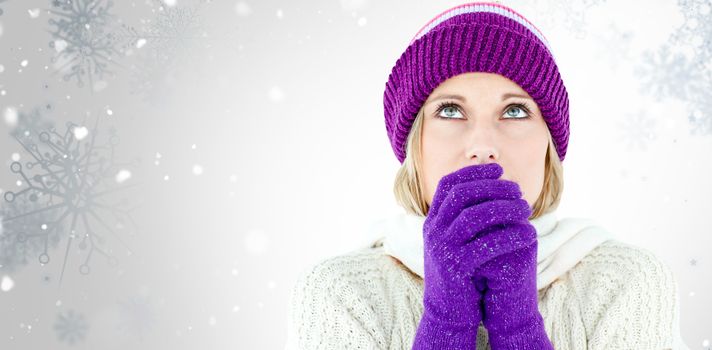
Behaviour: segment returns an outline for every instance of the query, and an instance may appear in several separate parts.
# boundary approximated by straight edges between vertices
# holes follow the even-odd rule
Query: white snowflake
[[[710,95],[709,91],[712,91],[712,87],[708,87],[707,91],[708,91],[707,95],[703,94],[699,94],[695,97],[699,98],[692,103],[692,109],[688,115],[688,120],[690,124],[690,131],[692,135],[712,135],[712,97],[708,96]]]
[[[709,62],[712,58],[712,0],[678,0],[678,5],[683,15],[684,19],[683,25],[671,36],[671,41],[678,45],[688,45],[694,49],[699,57],[699,61]]]
[[[662,45],[659,50],[652,52],[647,50],[644,54],[640,66],[636,67],[634,73],[641,80],[641,91],[650,94],[657,99],[671,98],[675,98],[683,100],[687,99],[701,88],[701,77],[700,72],[682,53],[673,53],[668,45]]]
[[[638,151],[643,151],[647,150],[648,145],[656,139],[655,129],[656,123],[655,119],[650,116],[649,111],[640,111],[633,114],[628,114],[622,117],[620,121],[617,122],[620,137],[626,146],[627,150]]]
[[[675,98],[685,102],[687,106],[687,113],[690,126],[690,133],[694,135],[712,135],[712,115],[709,111],[712,97],[712,25],[712,0],[679,0],[678,5],[684,17],[684,22],[656,52],[646,51],[641,66],[635,69],[635,73],[641,80],[641,90],[651,94],[657,98]]]
[[[693,69],[698,72],[697,81],[699,88],[688,96],[689,106],[688,119],[690,123],[690,132],[694,135],[712,135],[712,115],[710,111],[712,104],[712,0],[678,0],[678,5],[684,17],[684,23],[670,38],[671,45],[687,46],[694,51]]]
[[[548,0],[544,1],[537,1],[533,9],[535,17],[541,25],[540,27],[559,27],[572,34],[578,39],[584,39],[587,35],[587,22],[586,15],[593,8],[605,2],[607,0],[575,0],[569,1]],[[524,2],[520,6],[531,6],[530,3]]]
[[[607,60],[611,69],[617,69],[621,61],[626,61],[631,59],[630,50],[631,46],[630,45],[633,38],[633,33],[630,31],[624,31],[618,27],[615,23],[611,23],[609,30],[601,32],[591,32],[590,34],[594,39],[598,41],[598,45],[601,49],[596,52],[597,56]]]

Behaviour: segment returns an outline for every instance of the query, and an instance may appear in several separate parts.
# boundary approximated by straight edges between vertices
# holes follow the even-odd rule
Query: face
[[[548,131],[547,126],[536,103],[518,84],[503,76],[491,73],[469,72],[452,77],[439,85],[424,102],[424,114],[421,146],[425,199],[430,206],[439,181],[444,176],[466,166],[495,162],[505,170],[500,178],[518,183],[525,199],[531,207],[538,197],[543,186],[545,158],[548,144]]]

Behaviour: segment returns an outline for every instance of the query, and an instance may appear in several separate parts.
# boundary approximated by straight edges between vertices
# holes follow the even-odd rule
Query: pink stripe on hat
[[[491,12],[506,16],[525,26],[531,31],[551,50],[549,46],[548,41],[541,31],[532,23],[522,15],[516,11],[500,4],[491,2],[472,2],[459,5],[443,11],[432,19],[421,28],[411,40],[410,44],[433,28],[447,19],[459,14],[465,13],[484,12]]]

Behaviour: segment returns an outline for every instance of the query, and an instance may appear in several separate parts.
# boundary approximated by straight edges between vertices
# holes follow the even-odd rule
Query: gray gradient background
[[[59,282],[68,237],[49,253],[51,261],[43,266],[34,255],[19,270],[1,274],[15,283],[0,295],[0,349],[281,349],[285,340],[288,295],[298,273],[319,260],[357,248],[376,237],[368,231],[370,223],[399,210],[392,196],[392,181],[399,165],[388,144],[383,119],[383,88],[391,68],[416,31],[432,17],[460,1],[211,1],[200,4],[199,36],[188,35],[173,42],[170,81],[147,81],[152,88],[138,92],[132,87],[138,73],[158,67],[140,51],[151,49],[151,40],[131,56],[117,58],[113,76],[101,79],[96,89],[61,79],[51,64],[50,1],[34,0],[0,0],[0,112],[41,109],[44,116],[62,127],[66,121],[89,125],[98,116],[102,127],[114,126],[120,139],[115,157],[133,164],[125,195],[137,208],[132,215],[138,229],[120,234],[128,249],[108,235],[106,246],[116,255],[118,266],[112,266],[100,256],[93,256],[89,275],[78,273],[86,252],[70,244],[63,281]],[[566,189],[558,215],[595,217],[623,239],[654,251],[674,269],[680,288],[682,336],[692,349],[709,348],[712,337],[712,277],[710,216],[712,189],[712,137],[709,127],[712,98],[699,89],[712,86],[712,69],[693,72],[703,88],[679,93],[692,71],[683,67],[673,73],[646,59],[645,52],[656,52],[687,24],[681,5],[674,1],[503,1],[534,21],[551,43],[571,101],[571,138],[564,166]],[[20,190],[18,175],[9,170],[15,152],[23,163],[28,156],[10,135],[12,125],[0,122],[0,192]],[[154,0],[114,1],[112,14],[134,27],[156,16]],[[72,345],[54,327],[69,311],[80,314],[87,326]],[[686,49],[688,57],[709,58],[712,32],[705,26],[706,48]],[[690,108],[701,110],[708,124],[695,127],[688,118]],[[177,0],[176,6],[188,6],[196,1]],[[197,164],[204,170],[198,175],[193,170]]]

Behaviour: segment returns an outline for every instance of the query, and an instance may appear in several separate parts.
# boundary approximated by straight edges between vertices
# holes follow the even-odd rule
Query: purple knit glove
[[[483,292],[484,306],[483,322],[488,331],[489,342],[493,350],[509,349],[536,350],[554,349],[545,330],[543,319],[538,309],[538,298],[536,284],[537,262],[537,251],[536,228],[526,219],[515,224],[511,224],[487,234],[509,237],[519,242],[531,242],[525,247],[509,253],[500,255],[482,265],[476,274],[479,278],[483,278],[486,286]],[[504,210],[520,211],[518,204],[511,200]]]
[[[476,281],[475,271],[486,262],[501,254],[505,254],[532,243],[532,237],[520,234],[506,235],[515,231],[508,231],[503,234],[491,234],[480,238],[476,237],[511,223],[526,221],[531,212],[527,202],[521,198],[522,194],[516,182],[498,179],[503,173],[501,166],[496,163],[464,167],[441,178],[433,198],[432,204],[423,225],[424,253],[424,312],[416,332],[413,349],[476,349],[477,330],[482,319],[481,291],[485,286],[483,281]]]

